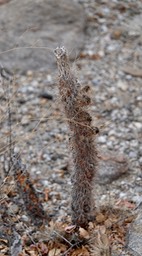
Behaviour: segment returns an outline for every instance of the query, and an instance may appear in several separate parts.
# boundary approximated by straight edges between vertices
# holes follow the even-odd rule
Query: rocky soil
[[[92,98],[91,111],[94,125],[100,129],[96,139],[99,153],[99,164],[94,185],[94,203],[97,210],[104,207],[111,209],[110,217],[113,210],[121,211],[120,216],[121,222],[126,217],[137,214],[137,218],[124,241],[119,235],[116,243],[112,243],[112,250],[110,255],[142,255],[142,229],[140,225],[142,218],[141,208],[142,196],[142,92],[142,27],[141,23],[142,13],[142,5],[140,1],[95,0],[77,0],[83,11],[84,20],[86,20],[85,31],[81,28],[80,32],[75,34],[78,38],[84,38],[82,45],[84,44],[79,56],[72,63],[72,68],[82,85],[89,85],[91,89],[90,94]],[[27,167],[34,185],[41,199],[45,211],[52,217],[52,221],[60,222],[70,218],[70,206],[71,174],[72,170],[71,153],[67,143],[70,136],[57,89],[58,77],[57,66],[46,69],[46,62],[49,53],[45,51],[46,58],[42,70],[32,69],[27,55],[24,61],[24,66],[20,65],[20,72],[12,75],[13,69],[2,70],[0,93],[1,103],[0,109],[1,121],[0,127],[1,177],[1,199],[2,205],[1,216],[3,216],[3,203],[8,211],[8,215],[16,226],[17,234],[31,233],[30,219],[22,206],[22,201],[17,194],[12,170],[7,175],[8,165],[6,159],[10,158],[9,147],[9,125],[8,114],[10,105],[12,136],[14,151],[19,153],[23,162]],[[7,244],[4,230],[1,237],[3,255],[7,255]],[[98,224],[104,225],[104,220],[98,215]],[[73,255],[100,255],[98,254],[78,254]],[[51,54],[51,59],[55,60],[54,53]],[[20,74],[24,72],[27,64],[27,70],[24,75]],[[42,62],[42,57],[39,61],[39,67]],[[46,255],[44,254],[32,254],[36,255]],[[2,231],[4,228],[1,222]],[[6,8],[6,3],[2,8]],[[60,251],[56,254],[60,256]],[[52,253],[48,255],[57,255]]]
[[[55,67],[55,60],[52,55],[53,49],[60,45],[65,45],[70,52],[70,57],[74,59],[82,48],[84,44],[84,37],[85,19],[84,10],[81,5],[80,5],[74,1],[64,0],[56,1],[58,0],[24,0],[22,3],[17,0],[12,0],[0,6],[0,26],[1,36],[0,40],[1,62],[8,68],[19,73],[25,73],[28,68],[34,70],[53,70]]]

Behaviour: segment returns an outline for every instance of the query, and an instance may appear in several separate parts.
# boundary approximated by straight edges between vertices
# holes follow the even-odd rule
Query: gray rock
[[[68,0],[28,0],[21,1],[15,0],[0,6],[0,29],[1,33],[0,44],[0,53],[1,63],[9,69],[15,69],[24,72],[28,70],[46,70],[53,69],[55,62],[53,51],[58,45],[64,45],[68,50],[71,58],[75,59],[80,50],[83,46],[84,38],[85,16],[84,11],[78,3]],[[47,47],[47,49],[34,49],[34,47]],[[9,49],[19,47],[19,49],[13,50]]]
[[[124,175],[129,171],[129,165],[127,159],[122,155],[117,155],[117,156],[111,151],[107,151],[110,152],[110,153],[100,157],[98,165],[98,171],[96,175],[96,179],[95,181],[101,185],[108,184],[118,179]]]
[[[138,213],[137,217],[132,224],[130,229],[129,232],[127,240],[127,246],[128,248],[131,252],[133,256],[137,256],[142,255],[142,204],[141,202],[137,210],[137,215]]]
[[[18,256],[22,251],[22,245],[21,236],[15,231],[13,231],[12,237],[11,241],[10,254],[14,256]]]
[[[111,141],[107,141],[107,145],[108,149],[113,149],[113,142]]]
[[[142,14],[138,15],[136,15],[131,19],[130,20],[130,21],[126,23],[124,27],[125,27],[127,31],[129,36],[133,36],[133,37],[137,36],[142,35],[142,25],[141,21],[142,17]]]
[[[18,213],[19,209],[19,207],[15,204],[11,204],[8,209],[8,214],[10,214],[14,215]]]
[[[142,157],[139,158],[139,162],[142,166]]]
[[[130,157],[132,159],[137,157],[137,152],[133,151],[130,151],[129,155],[129,159]]]

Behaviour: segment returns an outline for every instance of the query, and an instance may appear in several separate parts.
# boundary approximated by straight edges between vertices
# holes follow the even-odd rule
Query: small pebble
[[[98,138],[98,142],[102,144],[106,143],[107,138],[105,137],[107,136],[99,136]]]
[[[117,83],[117,87],[123,91],[127,91],[128,87],[128,85],[125,81],[119,80]]]
[[[14,204],[11,204],[8,208],[8,213],[14,215],[18,213],[19,209],[18,205]]]

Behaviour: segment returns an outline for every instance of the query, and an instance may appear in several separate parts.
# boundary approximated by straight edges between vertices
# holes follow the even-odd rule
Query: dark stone
[[[46,92],[41,92],[39,95],[40,98],[44,98],[50,100],[54,99],[52,98],[54,97],[50,94]]]

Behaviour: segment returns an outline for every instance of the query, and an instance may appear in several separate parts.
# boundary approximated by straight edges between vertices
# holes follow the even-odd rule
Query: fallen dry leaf
[[[72,233],[73,229],[74,231],[76,227],[76,225],[69,225],[71,226],[67,226],[65,227],[65,231],[68,233]]]
[[[79,248],[74,251],[71,255],[72,256],[90,256],[90,255],[87,249],[83,246],[81,247],[83,248]]]
[[[51,190],[47,188],[45,188],[44,193],[44,199],[46,203],[49,199],[49,194]]]
[[[120,201],[116,202],[116,206],[123,206],[130,209],[133,209],[137,206],[135,204],[130,202],[127,200],[118,200]]]
[[[97,223],[101,223],[105,221],[105,216],[101,213],[99,213],[96,217],[96,219]]]
[[[80,227],[79,229],[79,233],[80,237],[87,239],[91,238],[90,237],[90,236],[87,230],[85,230],[85,229]]]
[[[48,254],[48,256],[59,256],[61,252],[61,250],[56,248],[54,248],[50,250]]]
[[[92,244],[91,248],[92,248],[91,252],[93,253],[90,255],[97,256],[111,256],[110,247],[110,245],[108,237],[106,233],[106,229],[105,226],[101,226],[98,231],[94,240],[95,240],[94,244]]]
[[[41,242],[42,243],[38,243],[38,247],[40,252],[44,255],[47,255],[48,253],[48,247],[45,243]]]

